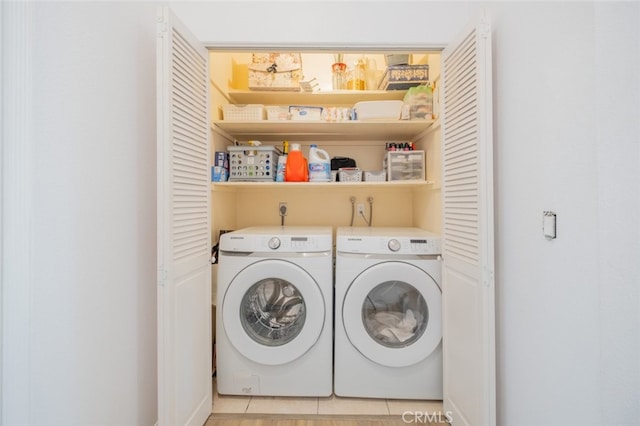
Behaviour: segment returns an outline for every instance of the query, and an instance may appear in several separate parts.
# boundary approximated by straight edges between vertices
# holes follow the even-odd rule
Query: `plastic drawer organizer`
[[[425,180],[425,152],[416,150],[417,151],[397,151],[387,152],[386,164],[387,176],[387,181],[416,180]]]
[[[276,170],[279,154],[275,147],[271,146],[231,146],[227,148],[229,155],[229,181],[274,181],[276,176]]]

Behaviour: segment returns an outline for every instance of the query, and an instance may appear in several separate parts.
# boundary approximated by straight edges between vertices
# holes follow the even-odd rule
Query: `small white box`
[[[288,106],[269,105],[265,107],[267,115],[267,120],[272,121],[285,121],[290,119],[289,108]]]
[[[386,180],[386,176],[387,174],[385,170],[380,170],[378,171],[364,171],[363,179],[366,181],[384,182]]]

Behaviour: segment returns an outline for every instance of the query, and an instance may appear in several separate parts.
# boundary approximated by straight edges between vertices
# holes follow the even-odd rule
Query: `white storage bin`
[[[341,182],[358,182],[362,181],[362,170],[355,168],[341,168],[338,172],[338,180]]]
[[[356,112],[356,119],[361,121],[372,120],[396,120],[400,119],[401,112],[403,104],[403,101],[397,100],[385,100],[381,101],[362,101],[355,104],[354,108]]]
[[[387,174],[385,170],[381,170],[377,171],[364,171],[364,173],[363,177],[364,181],[382,182],[386,181],[386,176]]]
[[[222,106],[223,112],[223,119],[231,121],[257,121],[264,120],[265,113],[264,112],[264,105],[260,104],[227,104]]]

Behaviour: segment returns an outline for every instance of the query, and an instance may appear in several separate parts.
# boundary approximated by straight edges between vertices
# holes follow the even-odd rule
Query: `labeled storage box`
[[[227,104],[222,106],[223,112],[223,119],[233,121],[259,121],[264,119],[264,105],[260,104]]]
[[[227,152],[216,151],[214,154],[214,158],[211,177],[212,182],[224,182],[228,180],[229,174],[229,157]]]
[[[425,180],[425,152],[423,151],[413,150],[415,151],[391,151],[387,152],[386,162],[387,180],[390,181],[413,180]]]
[[[229,181],[275,181],[279,152],[274,146],[231,146],[227,148],[229,153]]]
[[[248,66],[248,87],[252,90],[296,91],[300,91],[300,82],[302,75],[301,55],[298,53],[253,53],[251,62]]]
[[[304,121],[320,121],[322,117],[322,112],[323,108],[314,106],[305,106],[293,105],[289,107],[289,112],[291,120]]]
[[[380,90],[403,90],[423,84],[426,84],[429,80],[429,65],[394,65],[387,67],[385,72],[379,83],[378,88]]]

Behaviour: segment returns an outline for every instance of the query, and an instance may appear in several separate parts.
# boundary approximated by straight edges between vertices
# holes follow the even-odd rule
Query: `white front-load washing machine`
[[[333,265],[332,260],[333,240],[331,227],[252,227],[223,234],[220,239],[217,299],[216,349],[217,353],[217,389],[220,394],[243,395],[297,396],[330,396],[332,391]]]
[[[334,393],[343,396],[400,399],[442,399],[442,311],[440,239],[438,235],[416,228],[340,227],[336,232]]]

